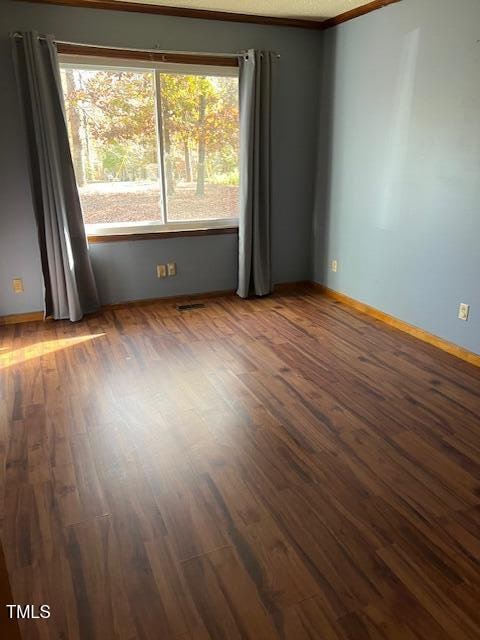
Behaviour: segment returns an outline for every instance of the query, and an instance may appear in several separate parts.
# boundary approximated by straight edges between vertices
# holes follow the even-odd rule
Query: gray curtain
[[[271,175],[270,164],[271,146],[271,85],[272,65],[274,54],[270,52],[249,50],[240,60],[239,90],[240,94],[240,203],[239,226],[239,282],[237,294],[243,298],[253,295],[263,296],[271,293],[270,223]]]
[[[31,182],[44,280],[45,315],[60,319],[68,318],[73,321],[81,319],[84,314],[98,309],[99,303],[88,248],[69,144],[56,46],[53,37],[41,38],[34,32],[26,32],[12,37],[15,67],[25,119],[28,145]]]

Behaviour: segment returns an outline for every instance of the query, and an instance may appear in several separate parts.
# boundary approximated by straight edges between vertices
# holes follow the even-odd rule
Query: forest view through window
[[[237,68],[204,68],[191,72],[183,66],[181,72],[164,70],[158,65],[151,68],[119,66],[118,62],[98,65],[61,61],[61,75],[70,144],[85,224],[108,226],[151,224],[184,225],[208,220],[220,223],[238,218],[239,174],[238,164],[239,142],[238,89]]]

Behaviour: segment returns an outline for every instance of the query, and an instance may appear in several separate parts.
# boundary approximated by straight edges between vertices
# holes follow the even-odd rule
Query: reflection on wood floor
[[[303,288],[261,300],[243,301],[231,296],[207,300],[206,308],[180,313],[172,303],[157,303],[103,312],[80,323],[34,323],[0,328],[0,430],[2,539],[14,600],[21,603],[50,604],[51,619],[21,622],[22,638],[160,640],[248,639],[329,640],[473,640],[480,637],[480,370],[325,298],[313,290]]]

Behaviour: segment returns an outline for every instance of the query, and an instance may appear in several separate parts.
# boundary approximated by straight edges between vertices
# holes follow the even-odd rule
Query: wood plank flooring
[[[480,637],[480,370],[305,288],[248,302],[230,296],[206,300],[206,308],[181,313],[169,302],[105,311],[78,323],[34,323],[0,328],[0,505],[1,533],[14,602],[51,605],[51,619],[19,621],[23,639],[106,640],[313,640],[474,640]]]

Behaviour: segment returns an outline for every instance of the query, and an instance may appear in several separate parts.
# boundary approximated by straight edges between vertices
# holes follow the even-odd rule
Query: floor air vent
[[[205,308],[205,304],[201,303],[193,303],[191,304],[178,304],[176,308],[177,308],[178,311],[187,311],[195,309],[204,308]]]

